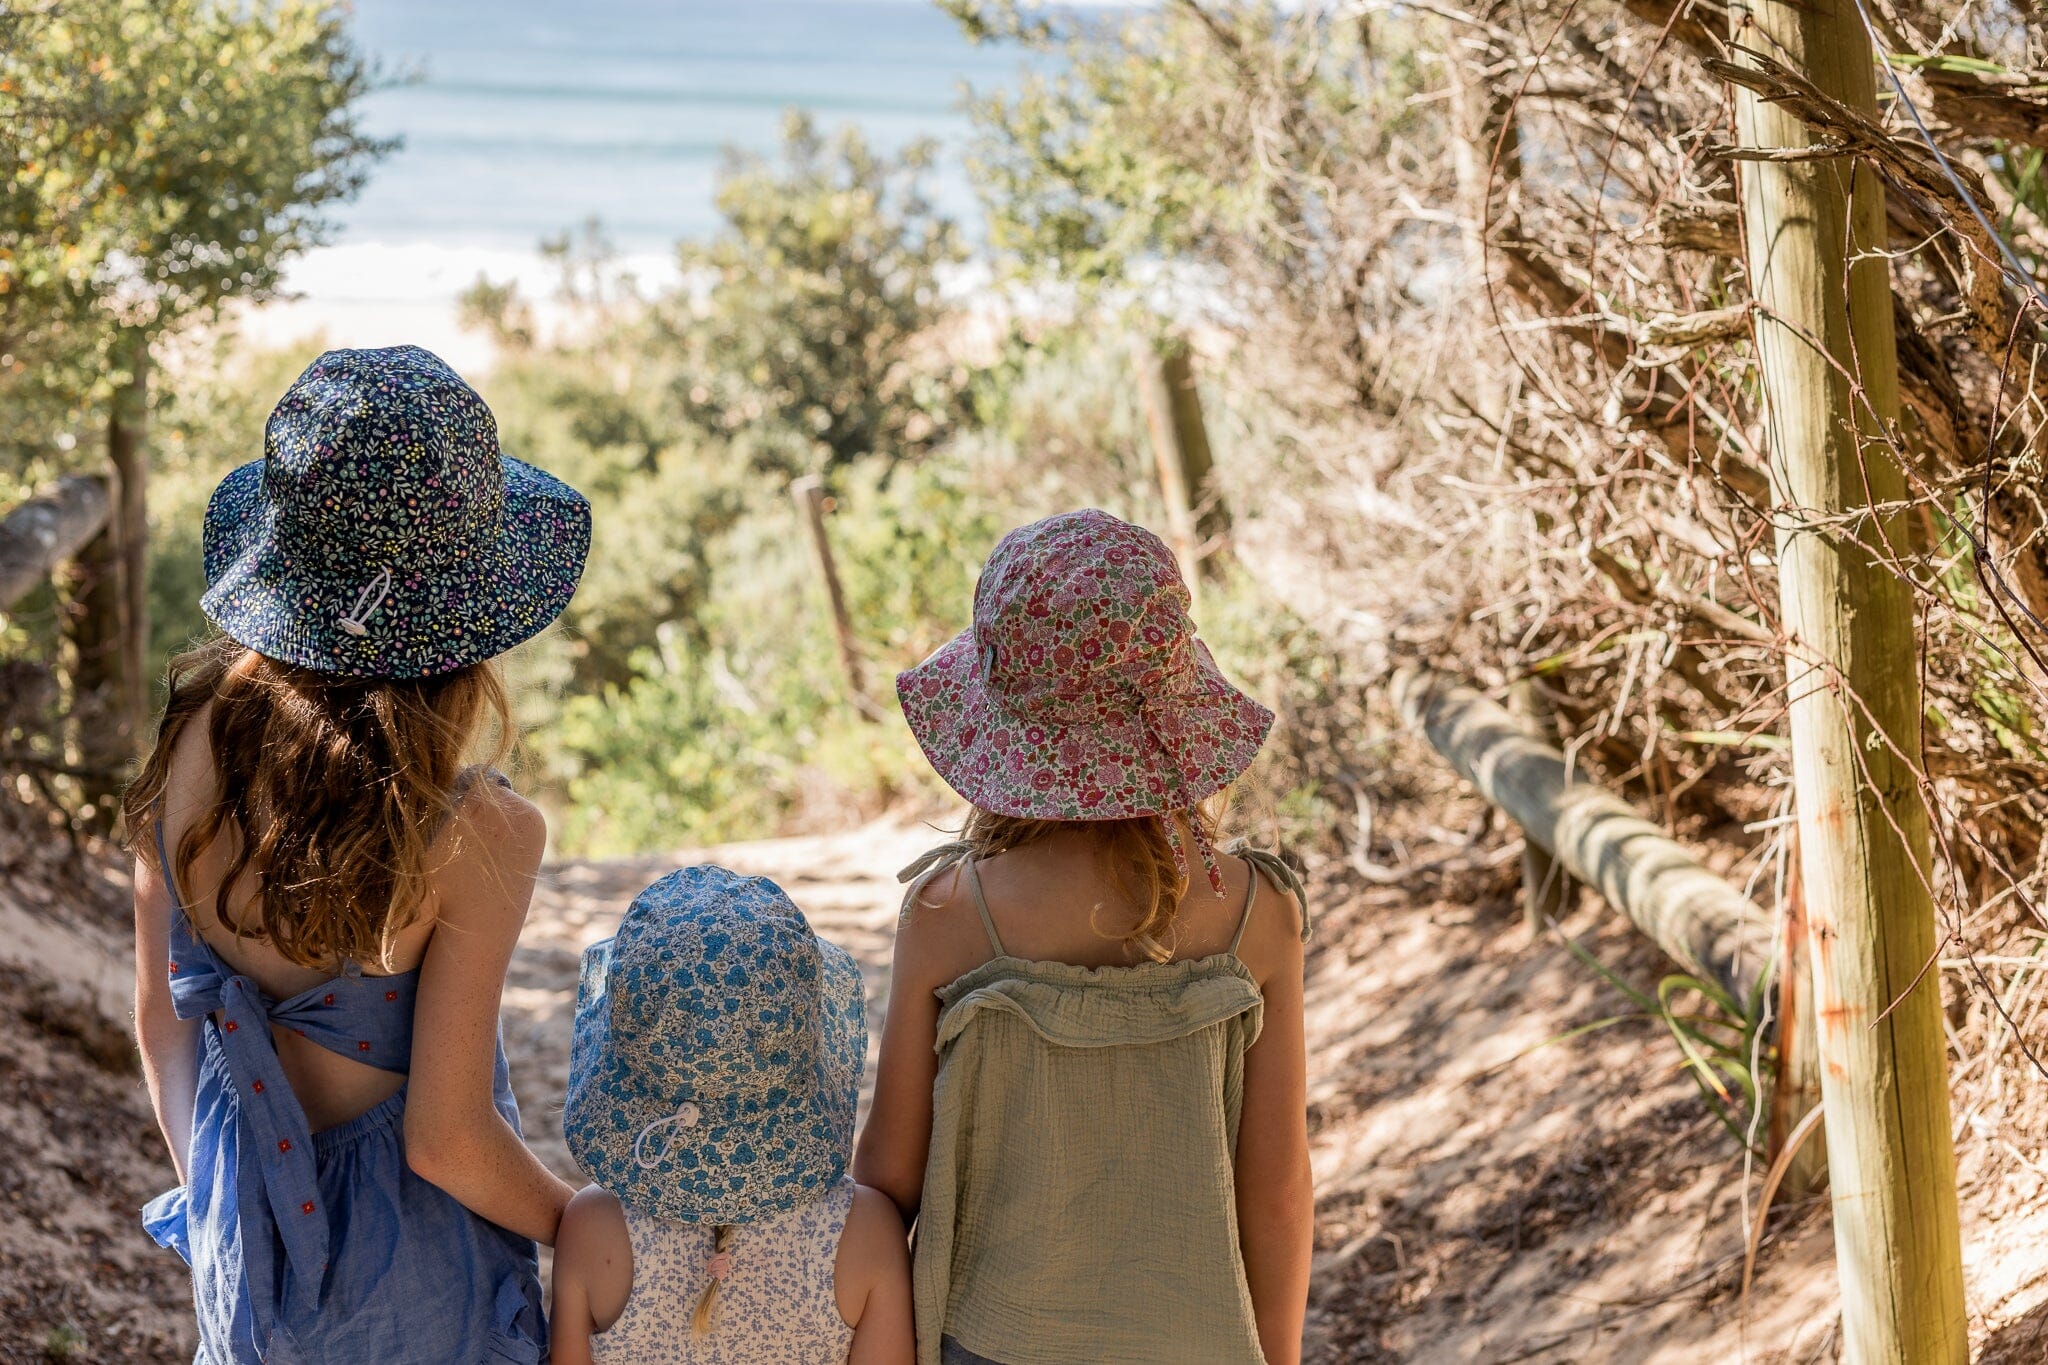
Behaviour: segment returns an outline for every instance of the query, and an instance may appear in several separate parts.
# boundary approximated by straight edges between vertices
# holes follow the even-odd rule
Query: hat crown
[[[1062,514],[1013,530],[996,545],[977,585],[973,626],[988,684],[1016,714],[1037,718],[1089,713],[1126,699],[1134,708],[1150,698],[1181,695],[1200,686],[1188,591],[1171,550],[1154,534],[1097,509]]]
[[[264,492],[277,510],[278,527],[305,552],[350,563],[417,566],[446,562],[473,549],[496,532],[504,504],[504,477],[494,416],[478,394],[438,357],[416,345],[381,349],[328,351],[313,362],[280,400],[265,426]]]
[[[702,866],[673,873],[641,892],[623,918],[611,944],[603,987],[610,1045],[643,1085],[681,1101],[766,1100],[815,1072],[823,1040],[822,949],[802,914],[773,882]]]

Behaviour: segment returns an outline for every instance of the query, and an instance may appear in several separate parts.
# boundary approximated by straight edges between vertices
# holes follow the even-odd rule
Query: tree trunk
[[[1928,815],[1915,770],[1921,758],[1921,705],[1911,590],[1884,562],[1908,541],[1905,479],[1884,440],[1882,424],[1897,419],[1898,388],[1882,188],[1870,168],[1842,157],[1800,162],[1743,161],[1741,183],[1774,489],[1801,863],[1813,967],[1844,1340],[1848,1365],[1964,1365],[1968,1352],[1944,1041],[1932,900]],[[1874,55],[1851,0],[1754,0],[1731,11],[1735,41],[1788,63],[1837,100],[1876,118]],[[1740,141],[1750,148],[1806,148],[1813,139],[1805,123],[1737,88]]]
[[[1172,340],[1157,344],[1141,341],[1136,349],[1136,365],[1162,493],[1166,505],[1173,548],[1191,592],[1198,588],[1198,578],[1215,572],[1215,552],[1229,531],[1229,519],[1213,480],[1213,457],[1193,373],[1190,349],[1184,341]]]
[[[71,762],[81,772],[79,783],[87,808],[82,814],[88,824],[104,832],[112,829],[117,795],[133,751],[132,738],[124,726],[121,707],[121,622],[120,557],[112,524],[107,525],[58,574],[63,591],[62,632],[66,643]]]
[[[0,611],[7,611],[102,531],[110,517],[110,497],[105,480],[73,475],[60,480],[53,489],[20,505],[0,521]]]
[[[867,694],[861,657],[825,524],[826,497],[820,476],[808,475],[793,481],[789,488],[803,522],[825,591],[840,662],[851,701],[864,720],[877,721],[882,717],[878,707]]]
[[[1502,217],[1513,219],[1512,192],[1521,175],[1521,149],[1511,93],[1483,75],[1499,54],[1493,40],[1477,37],[1448,43],[1444,59],[1456,135],[1451,143],[1452,164],[1460,202],[1461,236],[1472,279],[1483,284],[1486,278],[1486,237],[1495,224],[1496,182],[1502,190]],[[1507,7],[1502,0],[1495,0],[1474,16],[1491,25]]]

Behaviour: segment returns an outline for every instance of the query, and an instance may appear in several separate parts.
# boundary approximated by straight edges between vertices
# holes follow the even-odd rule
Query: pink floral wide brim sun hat
[[[1227,682],[1189,619],[1190,596],[1171,551],[1156,535],[1097,509],[1057,515],[1012,531],[1000,540],[977,582],[972,626],[896,680],[905,717],[934,769],[966,800],[997,815],[1077,821],[1111,820],[1186,810],[1229,784],[1251,764],[1273,724],[1272,712]],[[1215,880],[1213,857],[1201,850]]]

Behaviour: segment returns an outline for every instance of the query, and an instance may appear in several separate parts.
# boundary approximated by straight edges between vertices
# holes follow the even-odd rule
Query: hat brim
[[[474,552],[449,556],[428,568],[392,568],[391,584],[357,636],[341,626],[384,565],[363,564],[358,572],[337,573],[332,563],[312,564],[288,554],[276,536],[275,510],[264,493],[262,460],[240,466],[224,478],[209,501],[203,532],[207,590],[200,602],[205,615],[228,636],[268,657],[323,673],[370,678],[408,679],[439,675],[494,657],[532,637],[557,618],[574,595],[588,552],[591,532],[589,502],[568,485],[526,462],[502,456],[505,494],[497,535]]]
[[[1014,817],[1079,821],[1123,819],[1188,808],[1225,787],[1251,765],[1273,724],[1273,713],[1228,682],[1201,640],[1194,641],[1198,685],[1191,692],[1159,700],[1155,709],[1172,720],[1174,753],[1169,753],[1139,714],[1113,715],[1085,723],[1055,723],[1018,716],[1007,709],[984,677],[978,640],[972,626],[921,663],[897,676],[897,690],[905,718],[931,766],[962,797],[985,810]]]
[[[848,1168],[867,1047],[865,989],[858,964],[846,950],[820,938],[822,1042],[808,1091],[777,1105],[748,1100],[701,1100],[700,1124],[689,1140],[666,1144],[660,1159],[643,1168],[636,1157],[634,1141],[643,1127],[672,1113],[673,1099],[648,1093],[610,1038],[610,1013],[601,996],[606,942],[588,949],[573,1038],[569,1085],[563,1116],[564,1138],[572,1157],[591,1179],[638,1213],[694,1224],[741,1224],[756,1221],[820,1196],[843,1179]]]

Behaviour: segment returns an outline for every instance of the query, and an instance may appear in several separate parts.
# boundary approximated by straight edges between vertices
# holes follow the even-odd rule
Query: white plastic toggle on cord
[[[366,622],[383,603],[393,585],[390,570],[384,569],[363,588],[349,612],[336,620],[337,627],[352,636],[362,637],[367,634]]]
[[[694,1128],[700,1122],[701,1114],[697,1104],[685,1100],[672,1114],[654,1120],[643,1126],[636,1138],[634,1149],[634,1161],[642,1170],[652,1170],[665,1159],[673,1130]],[[650,1139],[660,1137],[660,1142],[650,1150]]]

